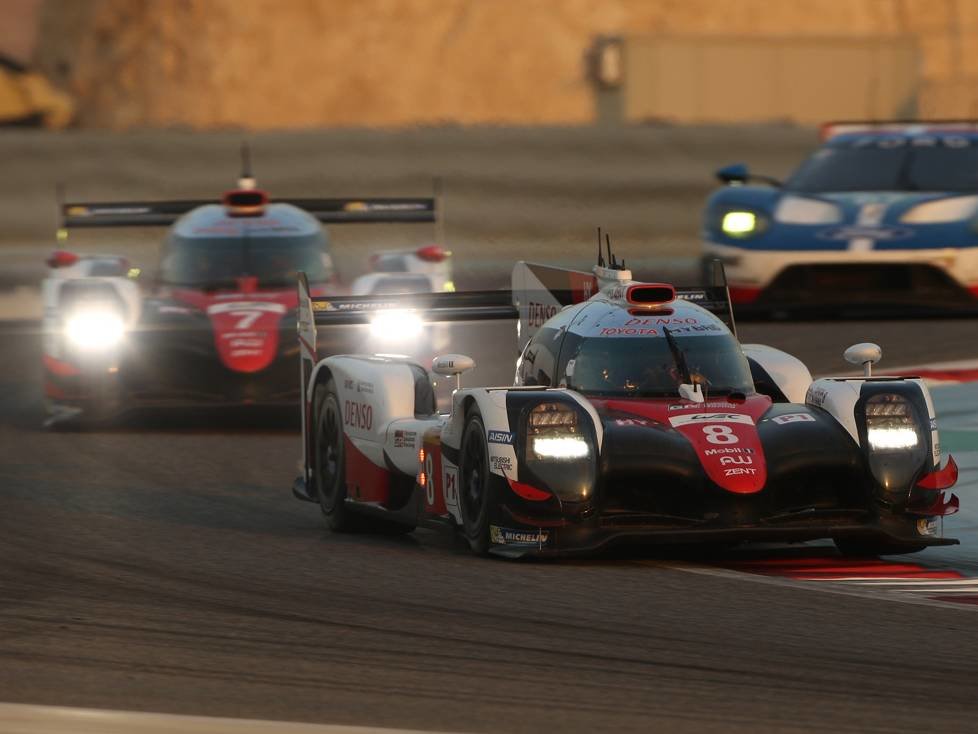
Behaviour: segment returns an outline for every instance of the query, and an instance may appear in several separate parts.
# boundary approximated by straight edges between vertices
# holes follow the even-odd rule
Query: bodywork
[[[294,279],[297,269],[311,273],[313,292],[320,296],[344,290],[334,273],[323,223],[433,222],[432,199],[315,199],[269,202],[264,192],[249,189],[228,193],[222,203],[196,201],[64,204],[64,229],[91,227],[168,226],[159,278],[145,285],[141,273],[122,258],[102,255],[79,256],[60,250],[49,260],[50,274],[43,284],[45,349],[44,354],[45,393],[52,422],[75,417],[102,419],[140,408],[242,405],[289,406],[297,399],[296,373],[299,349],[293,337],[297,302]],[[113,344],[90,345],[73,338],[73,320],[95,313],[104,321],[117,318],[124,325]],[[357,342],[357,337],[339,327],[319,342],[323,355],[342,350],[341,345]]]
[[[773,348],[753,344],[742,348],[751,388],[703,394],[686,386],[673,395],[611,395],[574,386],[583,380],[560,351],[576,339],[620,338],[622,329],[637,345],[655,338],[665,343],[665,328],[678,345],[720,336],[731,340],[729,304],[707,288],[651,306],[642,295],[672,286],[637,284],[627,278],[596,277],[587,299],[587,275],[520,263],[514,271],[513,309],[507,313],[502,300],[477,314],[443,300],[441,315],[459,322],[468,317],[520,319],[523,347],[513,387],[467,387],[454,392],[450,413],[435,413],[424,387],[427,369],[405,358],[346,355],[315,362],[316,325],[331,323],[300,283],[300,342],[303,346],[303,473],[292,488],[298,498],[315,501],[311,394],[331,379],[342,407],[347,460],[347,503],[355,508],[399,518],[408,524],[463,525],[463,434],[476,410],[485,427],[488,452],[490,552],[508,556],[589,552],[616,542],[670,543],[858,538],[924,545],[956,543],[941,535],[939,517],[957,510],[957,499],[947,492],[957,475],[952,459],[942,468],[933,407],[925,385],[917,379],[838,378],[815,381],[801,362]],[[874,449],[867,440],[866,403],[875,396],[895,394],[909,406],[917,449],[911,458]],[[531,416],[541,410],[573,416],[571,433],[541,433]],[[571,440],[573,451],[543,457],[536,452],[540,436]],[[524,327],[547,299],[572,301],[534,326]],[[544,348],[553,352],[553,367],[538,369]],[[523,289],[527,282],[552,284],[553,289]],[[422,309],[430,319],[438,309]],[[706,366],[685,365],[686,372]]]
[[[910,305],[922,309],[973,308],[978,302],[978,181],[971,173],[978,144],[978,128],[972,123],[836,123],[823,126],[823,145],[781,186],[753,185],[751,174],[729,176],[732,167],[718,172],[729,184],[710,195],[703,214],[702,233],[706,258],[724,261],[735,303],[765,305],[847,304]],[[859,171],[879,169],[892,158],[893,171],[860,175]],[[858,156],[878,156],[885,160],[859,162]]]

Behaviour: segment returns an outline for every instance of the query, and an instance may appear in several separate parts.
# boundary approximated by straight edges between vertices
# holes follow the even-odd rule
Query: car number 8
[[[731,444],[739,442],[739,438],[735,435],[730,427],[725,425],[709,425],[703,427],[703,431],[706,435],[707,442],[717,444]]]

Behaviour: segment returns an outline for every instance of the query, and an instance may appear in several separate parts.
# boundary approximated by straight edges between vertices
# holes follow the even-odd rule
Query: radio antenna
[[[605,267],[605,263],[603,258],[601,245],[602,235],[601,227],[599,225],[597,228],[597,265],[600,267]]]
[[[605,233],[605,237],[608,256],[609,265],[612,269],[616,269],[616,263],[612,252],[610,240],[610,235],[607,233]]]
[[[252,190],[256,188],[256,181],[253,175],[252,169],[250,147],[247,141],[243,141],[241,145],[241,175],[238,180],[238,188],[242,190]]]

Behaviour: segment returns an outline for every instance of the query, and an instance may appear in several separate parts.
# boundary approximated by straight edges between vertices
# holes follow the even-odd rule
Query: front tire
[[[474,406],[468,414],[461,444],[459,473],[460,477],[460,507],[463,523],[463,533],[473,551],[478,554],[485,554],[490,546],[489,527],[489,482],[490,478],[486,432],[479,408]]]

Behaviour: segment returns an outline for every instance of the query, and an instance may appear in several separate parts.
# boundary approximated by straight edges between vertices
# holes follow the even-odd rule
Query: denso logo
[[[666,317],[656,317],[652,318],[632,318],[625,322],[624,326],[647,326],[662,325],[666,326],[679,325],[689,325],[699,323],[698,319],[690,317],[683,318],[677,317],[668,318]]]
[[[546,321],[557,313],[559,309],[556,305],[539,303],[530,301],[528,304],[528,310],[527,319],[530,327],[538,327],[544,324]]]
[[[349,426],[362,430],[368,431],[372,429],[372,423],[373,413],[372,406],[366,403],[346,400],[344,404],[344,423]]]

